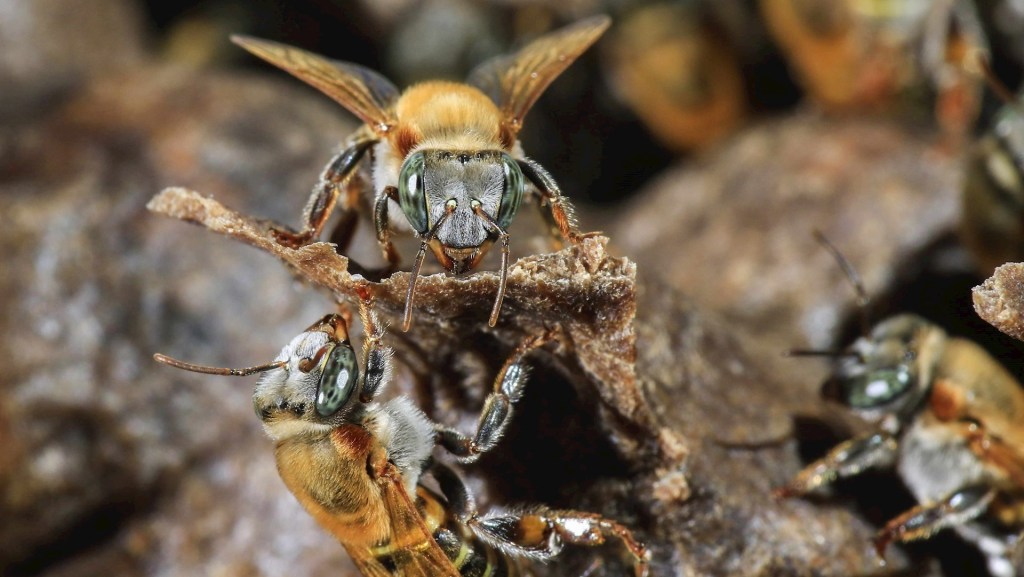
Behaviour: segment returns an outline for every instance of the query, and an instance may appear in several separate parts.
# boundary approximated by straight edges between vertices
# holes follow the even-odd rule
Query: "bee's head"
[[[835,373],[824,385],[825,396],[843,403],[870,419],[876,419],[892,413],[902,413],[913,408],[927,391],[936,362],[941,355],[945,340],[945,333],[935,325],[915,315],[904,314],[889,318],[875,326],[868,336],[859,338],[844,352]]]
[[[338,315],[328,315],[289,342],[273,362],[263,365],[241,369],[210,367],[183,362],[160,354],[153,355],[157,361],[185,370],[207,374],[241,376],[262,373],[253,395],[254,408],[270,436],[277,440],[302,433],[330,429],[351,418],[352,410],[358,403],[359,370],[354,351],[348,341],[347,329],[344,319]]]
[[[278,439],[307,430],[310,426],[332,428],[347,419],[352,408],[358,404],[359,369],[356,355],[347,338],[347,330],[344,320],[339,315],[329,315],[292,340],[284,347],[275,360],[280,365],[262,374],[253,394],[254,409],[272,438]]]
[[[496,150],[472,151],[456,151],[428,149],[414,152],[405,159],[399,175],[399,198],[401,207],[413,229],[430,244],[439,261],[451,272],[461,273],[475,266],[498,235],[508,227],[518,209],[524,192],[524,176],[518,164],[508,153]]]

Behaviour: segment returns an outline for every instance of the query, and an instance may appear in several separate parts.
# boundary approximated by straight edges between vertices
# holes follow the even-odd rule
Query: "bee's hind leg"
[[[353,173],[367,152],[378,140],[371,138],[357,139],[353,144],[334,156],[325,168],[318,183],[314,188],[303,212],[304,229],[299,232],[277,229],[271,231],[279,243],[290,248],[298,248],[314,241],[320,234],[326,222],[330,217],[339,196],[341,188]],[[349,232],[348,239],[352,238]]]
[[[547,560],[559,555],[564,544],[587,546],[598,546],[613,538],[620,540],[633,558],[636,577],[647,577],[650,556],[647,547],[639,542],[625,526],[597,514],[570,510],[552,510],[545,507],[534,507],[513,512],[479,515],[470,492],[460,477],[448,466],[435,462],[431,465],[431,472],[449,503],[451,512],[469,527],[478,538],[499,550],[516,557],[538,560]]]
[[[525,510],[487,515],[470,519],[466,522],[478,537],[494,546],[518,556],[539,560],[547,560],[559,554],[564,544],[584,546],[599,546],[611,539],[620,540],[632,557],[636,576],[645,577],[648,573],[650,555],[646,546],[635,538],[629,529],[617,522],[593,513],[570,510],[552,510],[545,507],[536,507]]]

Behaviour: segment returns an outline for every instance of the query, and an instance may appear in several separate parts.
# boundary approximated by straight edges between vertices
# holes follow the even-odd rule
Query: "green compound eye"
[[[411,226],[418,234],[426,234],[429,229],[426,198],[424,186],[424,156],[422,152],[418,152],[409,156],[403,163],[399,177],[399,203]]]
[[[316,396],[315,407],[318,414],[323,417],[329,417],[338,411],[346,404],[355,388],[359,372],[354,351],[346,345],[340,345],[333,348],[324,366]]]
[[[909,368],[903,364],[894,369],[881,369],[870,372],[858,378],[852,383],[847,392],[847,399],[850,406],[857,408],[869,408],[886,404],[902,394],[909,388],[912,378]]]
[[[519,208],[524,192],[524,176],[517,162],[507,154],[502,153],[502,161],[504,172],[504,187],[498,211],[497,220],[498,225],[503,229],[508,227]]]

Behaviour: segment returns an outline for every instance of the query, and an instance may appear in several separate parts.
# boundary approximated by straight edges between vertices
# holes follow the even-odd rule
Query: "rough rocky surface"
[[[937,246],[943,245],[956,224],[962,170],[958,156],[942,148],[937,134],[893,123],[862,118],[832,119],[808,112],[761,124],[740,134],[710,156],[668,170],[604,227],[614,240],[609,250],[633,257],[642,269],[652,270],[693,298],[698,305],[719,312],[742,327],[741,336],[764,353],[759,362],[771,363],[790,377],[816,387],[822,376],[820,362],[779,358],[781,352],[791,348],[829,348],[850,316],[856,316],[856,293],[833,257],[813,238],[812,231],[821,230],[855,267],[872,299],[918,273]],[[874,322],[882,311],[876,307],[868,312]],[[816,394],[808,387],[808,400],[816,401]],[[954,250],[951,267],[960,267]]]
[[[143,26],[139,6],[129,0],[95,0],[87,4],[73,0],[5,1],[0,8],[0,124],[19,123],[82,83],[89,76],[138,64],[143,58]]]
[[[0,196],[5,225],[0,233],[8,250],[0,275],[4,295],[0,348],[7,360],[0,372],[3,388],[0,434],[5,441],[0,481],[0,574],[33,574],[60,566],[61,561],[116,538],[132,541],[126,550],[141,574],[149,546],[173,547],[165,534],[141,541],[120,532],[160,505],[162,496],[218,450],[246,452],[243,438],[262,455],[266,448],[252,417],[247,387],[191,380],[153,364],[151,354],[158,350],[209,362],[239,364],[273,355],[278,345],[322,313],[325,301],[295,291],[291,276],[257,254],[226,243],[217,244],[151,217],[144,206],[155,190],[169,182],[203,181],[230,199],[255,203],[272,213],[283,189],[304,191],[333,146],[332,134],[349,130],[330,107],[311,100],[280,110],[290,99],[289,87],[257,79],[227,75],[216,78],[165,69],[145,68],[93,83],[68,103],[15,135],[16,150],[4,159]],[[189,555],[168,551],[176,566]],[[248,341],[254,329],[266,337]],[[107,556],[91,562],[104,567]]]

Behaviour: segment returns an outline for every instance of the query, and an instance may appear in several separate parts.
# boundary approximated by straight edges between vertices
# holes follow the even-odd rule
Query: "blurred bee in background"
[[[360,309],[365,332],[361,364],[348,340],[346,321],[339,315],[329,315],[292,340],[272,363],[245,369],[226,369],[193,365],[156,354],[155,359],[171,366],[201,373],[240,376],[263,372],[253,393],[254,408],[274,444],[278,470],[286,485],[315,520],[343,545],[362,574],[368,577],[511,577],[521,574],[520,560],[550,560],[567,544],[597,546],[612,537],[621,540],[633,557],[637,577],[647,575],[648,551],[623,525],[595,514],[535,506],[481,516],[466,485],[452,469],[431,457],[435,445],[440,445],[462,462],[471,462],[496,446],[511,420],[514,404],[522,397],[527,377],[524,355],[552,339],[551,333],[523,341],[499,371],[472,437],[430,421],[405,395],[381,403],[375,399],[390,376],[393,350],[383,344],[383,331],[366,301]],[[424,474],[434,478],[440,493],[422,483]]]
[[[942,329],[919,316],[904,314],[885,319],[843,351],[791,351],[794,355],[809,354],[832,356],[839,360],[835,371],[824,387],[826,397],[844,404],[875,428],[871,432],[842,443],[800,472],[789,484],[776,490],[777,497],[801,496],[840,479],[857,475],[870,468],[893,466],[919,504],[888,522],[874,540],[880,557],[891,543],[927,539],[940,530],[951,527],[964,539],[975,544],[987,558],[990,572],[997,577],[1014,577],[1016,550],[1024,524],[1024,391],[1008,371],[977,344],[967,339],[950,337]],[[830,244],[826,244],[847,271],[864,303],[867,295],[849,264]]]
[[[760,0],[762,11],[773,36],[785,52],[812,99],[826,110],[840,112],[854,110],[913,110],[934,101],[934,117],[945,133],[960,137],[968,132],[979,111],[981,88],[976,76],[966,73],[961,65],[964,56],[972,49],[987,49],[986,37],[973,3],[959,0]]]
[[[965,245],[970,249],[982,274],[989,275],[997,267],[1005,263],[1024,260],[1024,111],[1024,96],[1015,96],[996,79],[985,63],[981,62],[982,72],[1004,104],[995,117],[990,127],[969,153],[961,209],[960,233]]]
[[[339,250],[345,252],[360,204],[372,206],[376,234],[386,260],[392,268],[400,260],[390,240],[390,232],[413,233],[422,240],[410,278],[402,330],[409,329],[416,282],[428,246],[447,272],[458,274],[472,270],[496,241],[502,249],[499,289],[488,322],[495,326],[506,287],[509,252],[509,227],[527,190],[551,210],[545,213],[562,238],[575,243],[581,238],[571,206],[550,174],[536,162],[525,157],[517,137],[526,114],[548,85],[597,39],[611,23],[606,16],[593,17],[537,39],[514,54],[487,61],[471,72],[467,84],[437,81],[418,83],[400,94],[397,88],[380,74],[355,64],[333,61],[293,47],[247,37],[233,37],[234,41],[250,52],[309,83],[343,105],[365,123],[327,165],[306,206],[302,232],[276,231],[278,242],[296,248],[317,239],[340,195],[345,213],[333,238],[339,240]],[[399,209],[406,218],[392,218]],[[357,174],[359,168],[367,164],[364,174]]]
[[[671,149],[681,152],[708,147],[736,130],[746,119],[748,104],[738,57],[729,39],[712,24],[708,5],[696,2],[663,2],[639,8],[624,19],[609,40],[606,54],[615,88],[654,135]]]

